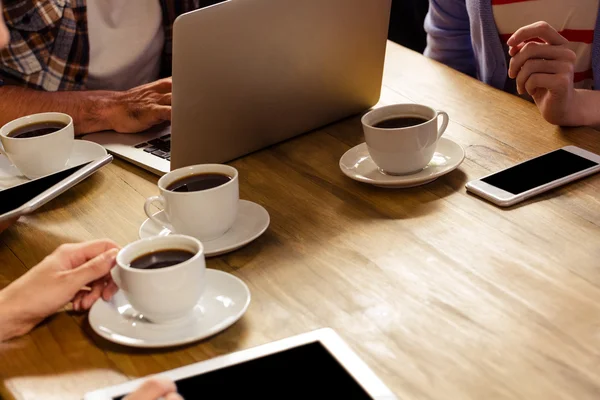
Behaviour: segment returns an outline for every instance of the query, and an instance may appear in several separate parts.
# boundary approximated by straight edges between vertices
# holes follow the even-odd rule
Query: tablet
[[[332,329],[322,329],[254,348],[234,353],[166,372],[158,375],[170,378],[176,382],[179,393],[185,400],[242,399],[298,399],[391,400],[397,398],[369,368]],[[83,400],[119,400],[139,387],[146,379],[139,379],[124,384],[89,393],[85,396]]]
[[[112,155],[107,155],[102,158],[61,171],[57,173],[23,183],[0,191],[0,223],[18,218],[34,211],[91,175],[100,168],[112,161]]]

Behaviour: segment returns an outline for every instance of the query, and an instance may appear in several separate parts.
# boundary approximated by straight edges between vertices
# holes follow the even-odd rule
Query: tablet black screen
[[[90,164],[87,163],[41,178],[10,188],[0,191],[0,216],[17,209],[39,195],[83,168]]]
[[[176,382],[180,394],[185,400],[244,399],[278,400],[283,399],[324,399],[367,400],[372,399],[358,383],[346,371],[321,343],[315,342],[264,357],[185,379]]]

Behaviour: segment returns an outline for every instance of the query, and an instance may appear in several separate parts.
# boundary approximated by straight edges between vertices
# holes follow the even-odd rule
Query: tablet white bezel
[[[31,213],[85,179],[91,175],[103,166],[111,162],[113,158],[112,155],[107,155],[99,159],[89,162],[88,165],[70,175],[64,179],[28,201],[20,207],[0,216],[0,222],[16,219],[24,215]],[[9,190],[15,187],[29,184],[33,180],[3,190]],[[67,168],[68,169],[77,167],[76,166]],[[44,179],[44,177],[37,179]]]
[[[372,398],[378,400],[397,400],[397,398],[372,371],[351,349],[336,332],[329,328],[315,331],[295,336],[249,349],[225,355],[212,359],[162,373],[156,376],[166,377],[175,381],[238,364],[314,342],[320,342]],[[140,386],[147,378],[142,378],[119,385],[92,392],[85,395],[84,400],[111,400],[132,392]]]

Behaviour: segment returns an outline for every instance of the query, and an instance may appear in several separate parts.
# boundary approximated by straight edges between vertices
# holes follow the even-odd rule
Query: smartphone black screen
[[[0,191],[0,216],[17,209],[22,206],[34,198],[88,165],[89,163],[78,166],[41,178],[10,188]]]
[[[356,400],[373,400],[365,391],[321,343],[315,342],[214,371],[176,381],[179,394],[186,400],[253,399],[269,400],[292,399],[333,399]]]
[[[528,161],[485,178],[481,181],[516,195],[587,169],[597,166],[597,163],[562,149],[561,149]]]

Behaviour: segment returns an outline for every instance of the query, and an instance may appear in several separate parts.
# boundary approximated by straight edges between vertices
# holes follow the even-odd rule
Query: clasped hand
[[[583,121],[579,114],[580,102],[580,92],[574,88],[574,78],[576,55],[568,46],[568,41],[546,22],[540,22],[524,27],[515,32],[507,42],[511,58],[508,74],[510,78],[516,79],[518,94],[528,93],[532,97],[544,118],[549,122],[557,125],[570,126],[582,125]]]

